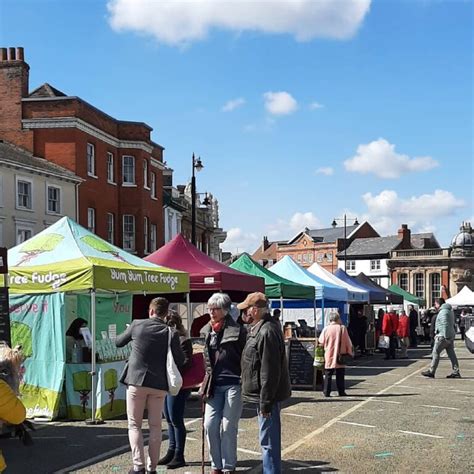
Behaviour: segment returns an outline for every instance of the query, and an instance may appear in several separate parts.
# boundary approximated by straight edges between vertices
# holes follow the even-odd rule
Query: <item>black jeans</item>
[[[332,377],[335,372],[336,376],[336,384],[339,395],[345,393],[345,368],[337,368],[333,369],[325,369],[324,386],[323,391],[326,396],[330,396],[332,385]]]
[[[393,336],[389,336],[389,348],[385,349],[386,353],[385,359],[391,359],[389,358],[395,359],[397,344],[397,336],[395,335],[391,335]]]

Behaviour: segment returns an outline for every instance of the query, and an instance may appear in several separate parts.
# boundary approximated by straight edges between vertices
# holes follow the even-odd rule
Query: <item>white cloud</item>
[[[334,169],[331,167],[321,167],[317,169],[315,173],[318,174],[322,174],[326,176],[332,176],[334,173]]]
[[[212,29],[230,30],[235,32],[254,31],[271,34],[291,34],[299,41],[308,41],[317,37],[344,39],[352,37],[357,31],[370,9],[371,0],[272,0],[260,1],[234,0],[230,2],[219,0],[195,0],[191,1],[173,0],[152,1],[148,0],[109,0],[107,5],[109,13],[109,23],[115,31],[133,31],[150,35],[160,42],[172,45],[181,45],[205,38]]]
[[[356,155],[344,162],[346,170],[363,174],[373,173],[380,178],[391,179],[398,178],[403,175],[412,172],[426,171],[438,166],[440,164],[430,156],[410,158],[408,155],[400,154],[395,152],[395,145],[391,144],[383,138],[379,139],[368,144],[362,144],[358,146]]]
[[[225,251],[231,252],[234,254],[244,252],[244,251],[252,253],[254,252],[260,243],[262,237],[250,232],[247,232],[242,229],[242,228],[236,227],[230,228],[227,232],[227,237],[222,245],[222,249]]]
[[[324,105],[323,105],[316,101],[313,101],[309,106],[310,110],[314,110],[324,108]]]
[[[228,101],[222,108],[223,113],[224,112],[230,112],[244,105],[246,102],[244,98],[236,98],[238,99],[233,99]]]
[[[287,115],[292,113],[296,111],[298,107],[297,101],[287,92],[283,91],[277,92],[273,92],[269,91],[269,92],[264,93],[265,107],[268,112],[273,115]]]

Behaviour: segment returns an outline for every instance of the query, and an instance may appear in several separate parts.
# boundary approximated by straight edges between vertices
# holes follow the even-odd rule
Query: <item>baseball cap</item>
[[[267,307],[268,301],[264,293],[259,292],[255,292],[249,294],[243,302],[237,305],[238,310],[244,310],[250,307],[250,306],[254,306],[262,308]]]

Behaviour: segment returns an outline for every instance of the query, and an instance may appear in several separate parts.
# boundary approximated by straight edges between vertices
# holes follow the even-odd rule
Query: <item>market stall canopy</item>
[[[230,265],[230,267],[244,273],[261,277],[265,279],[265,293],[268,298],[303,299],[315,300],[315,291],[314,286],[301,285],[280,276],[268,269],[255,262],[247,253],[243,253],[237,260]]]
[[[470,290],[467,286],[464,286],[459,293],[452,297],[446,300],[446,302],[454,306],[474,306],[474,292]]]
[[[426,301],[422,298],[418,297],[404,290],[396,284],[393,284],[389,286],[389,290],[402,296],[404,300],[414,304],[416,304],[420,306],[424,306],[425,302]]]
[[[339,278],[315,262],[308,269],[309,272],[328,282],[347,289],[348,293],[348,301],[351,303],[361,303],[369,301],[369,295],[368,291],[364,290],[349,283]]]
[[[233,269],[213,259],[201,251],[195,246],[184,238],[180,233],[176,237],[158,250],[145,258],[146,261],[161,265],[168,266],[189,273],[190,277],[190,286],[191,292],[199,291],[204,292],[208,292],[223,291],[229,293],[232,299],[236,300],[231,293],[239,292],[241,299],[243,293],[248,293],[257,291],[264,292],[264,279],[257,276],[249,275]]]
[[[377,288],[375,288],[371,285],[369,286],[364,284],[360,281],[355,278],[350,276],[343,270],[340,268],[335,272],[335,276],[344,281],[360,289],[368,292],[369,296],[369,304],[385,304],[386,300],[385,293]]]
[[[79,291],[95,289],[118,292],[143,293],[181,293],[189,291],[189,277],[187,273],[159,266],[145,261],[111,244],[84,228],[68,217],[64,217],[57,222],[31,238],[8,251],[9,275],[8,289],[14,293],[41,293]]]
[[[316,299],[320,300],[324,299],[344,302],[348,301],[348,293],[346,289],[329,283],[319,278],[299,265],[289,256],[285,256],[271,267],[273,272],[282,277],[297,283],[314,287],[316,291]]]
[[[403,304],[403,297],[400,295],[392,292],[384,288],[376,283],[367,276],[362,272],[355,278],[359,281],[366,286],[370,287],[371,286],[376,290],[382,292],[384,300],[383,303],[388,304],[386,303],[393,304]]]

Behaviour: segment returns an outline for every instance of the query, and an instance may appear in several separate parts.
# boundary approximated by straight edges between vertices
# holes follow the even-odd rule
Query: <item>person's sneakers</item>
[[[132,466],[132,469],[130,469],[128,474],[146,474],[146,472],[144,468],[143,468],[139,470],[135,470]]]
[[[343,393],[339,393],[339,396],[342,397],[346,397],[349,395],[345,392],[341,392]]]
[[[428,370],[420,373],[422,374],[420,375],[431,378],[435,378],[435,376],[430,370]]]
[[[455,372],[451,373],[452,374],[446,376],[446,378],[461,378],[461,376],[459,372]]]
[[[166,465],[172,461],[175,455],[175,454],[174,450],[168,450],[165,456],[160,459],[157,464],[160,465]]]

